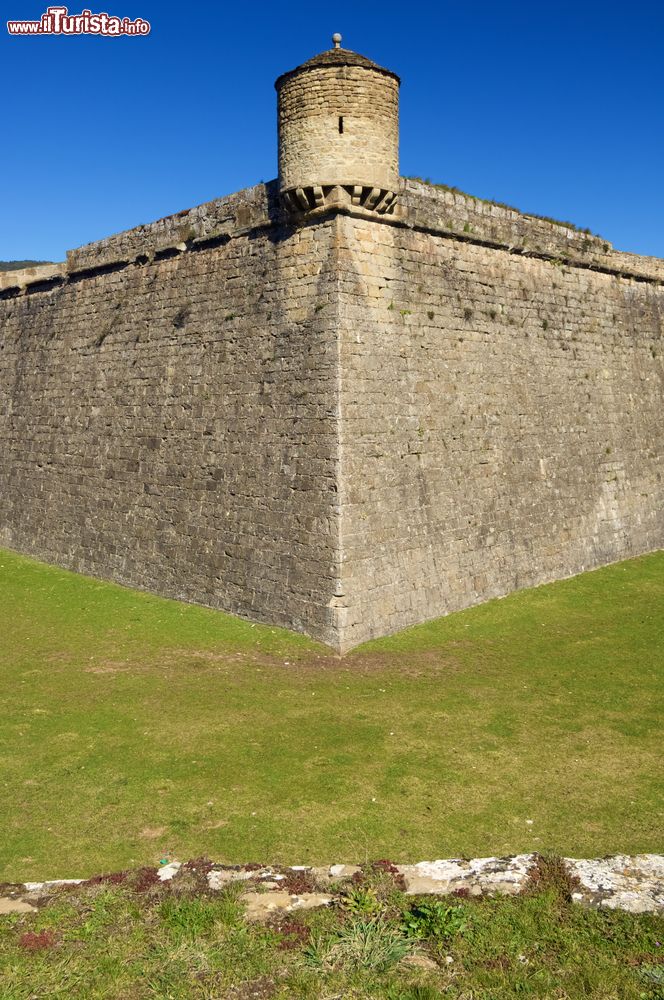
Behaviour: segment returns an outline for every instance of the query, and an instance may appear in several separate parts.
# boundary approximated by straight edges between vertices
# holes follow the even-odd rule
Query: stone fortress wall
[[[602,240],[407,180],[399,193],[403,213],[412,225],[377,223],[351,214],[340,216],[340,267],[342,573],[346,603],[344,641],[347,646],[484,600],[664,546],[664,262],[615,252]]]
[[[114,238],[70,254],[65,273],[21,287],[22,274],[0,293],[0,544],[69,568],[258,619],[308,631],[333,644],[336,638],[328,602],[337,575],[337,525],[329,502],[338,482],[335,407],[337,356],[334,325],[328,321],[335,293],[331,219],[313,228],[282,230],[268,219],[269,187],[263,186],[194,211]]]
[[[373,136],[367,146],[385,155],[395,131],[398,78],[360,56],[334,49],[278,80],[282,124],[279,179],[71,251],[65,263],[0,275],[0,544],[76,570],[306,632],[343,652],[360,642],[483,600],[664,546],[664,261],[619,252],[597,237],[418,181],[396,178],[396,160],[369,159],[365,177],[352,139],[361,118]],[[375,87],[392,104],[393,117],[371,118]],[[331,142],[318,171],[313,157],[320,127]],[[307,167],[300,175],[288,174],[298,159]],[[344,133],[333,126],[344,110]]]

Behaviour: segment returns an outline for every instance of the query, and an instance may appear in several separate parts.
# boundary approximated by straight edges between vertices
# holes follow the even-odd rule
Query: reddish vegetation
[[[394,874],[399,874],[398,869],[390,860],[384,859],[373,861],[371,866],[374,870]]]
[[[406,885],[403,877],[394,863],[387,859],[382,859],[372,862],[371,866],[373,871],[378,872],[382,872],[393,876],[396,887],[405,892]]]
[[[125,870],[120,872],[112,873],[93,876],[82,883],[82,886],[93,886],[102,884],[115,885],[124,883],[128,877],[129,873]]]
[[[302,893],[311,892],[315,891],[316,887],[315,880],[311,872],[303,871],[299,871],[295,872],[284,869],[283,873],[287,877],[280,881],[280,887],[291,894],[298,895]]]
[[[160,884],[157,869],[149,867],[137,869],[132,880],[132,886],[135,892],[141,893],[147,891],[155,885]]]
[[[536,858],[535,864],[529,873],[530,890],[538,892],[548,888],[553,888],[563,895],[567,900],[571,900],[572,894],[581,888],[580,880],[569,872],[561,858],[551,857],[540,856]]]
[[[496,957],[486,960],[481,963],[483,967],[489,970],[498,970],[504,972],[508,972],[512,964],[508,956],[504,955],[501,955]]]
[[[194,879],[200,890],[203,891],[208,891],[208,882],[207,880],[209,873],[215,869],[215,865],[207,856],[202,856],[186,862],[182,865],[174,880],[176,886],[184,879]]]
[[[281,936],[278,946],[280,950],[288,951],[304,947],[309,941],[311,934],[310,928],[296,920],[287,917],[279,923],[274,925],[275,929]]]
[[[45,930],[40,932],[26,932],[22,934],[19,940],[19,946],[24,949],[30,951],[37,951],[52,948],[56,942],[56,937],[54,932],[50,930]]]
[[[183,864],[181,870],[184,871],[189,871],[195,874],[201,874],[207,876],[207,874],[215,868],[214,864],[210,859],[205,856],[203,856],[189,860]]]

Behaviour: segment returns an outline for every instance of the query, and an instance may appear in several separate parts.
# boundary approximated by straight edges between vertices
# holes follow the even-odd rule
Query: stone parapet
[[[121,261],[128,262],[141,258],[151,259],[163,252],[173,249],[185,250],[191,245],[216,238],[231,237],[257,227],[269,225],[277,213],[276,182],[261,184],[197,206],[67,252],[67,270],[71,272],[98,267]]]
[[[557,223],[428,183],[408,178],[402,178],[398,199],[398,218],[407,225],[442,235],[449,234],[468,242],[492,245],[526,256],[538,256],[595,270],[612,272],[664,282],[664,260],[616,251],[609,242],[598,236],[583,232],[561,223]]]
[[[38,265],[26,268],[0,272],[0,291],[11,289],[21,290],[28,286],[43,282],[50,282],[61,277],[66,274],[66,263],[52,263],[54,264]]]

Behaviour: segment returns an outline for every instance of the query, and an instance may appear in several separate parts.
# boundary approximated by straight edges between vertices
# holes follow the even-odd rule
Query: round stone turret
[[[333,47],[277,78],[278,111],[279,187],[285,203],[292,211],[306,211],[341,199],[374,211],[387,212],[393,207],[399,180],[398,148],[399,142],[398,102],[400,81],[397,75],[366,58],[341,46],[341,35],[334,34]]]

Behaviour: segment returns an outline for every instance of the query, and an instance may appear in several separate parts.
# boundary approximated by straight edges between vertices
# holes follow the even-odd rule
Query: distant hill
[[[40,265],[54,263],[50,261],[24,260],[18,260],[16,261],[0,261],[0,271],[8,271],[21,269]]]

